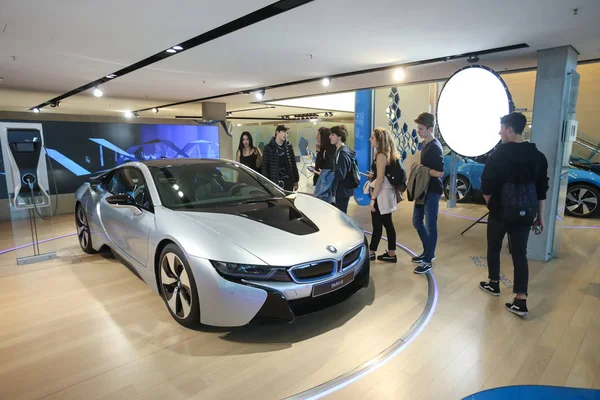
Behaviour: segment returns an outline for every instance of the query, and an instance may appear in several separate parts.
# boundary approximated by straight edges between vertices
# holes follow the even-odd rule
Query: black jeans
[[[377,201],[375,201],[375,212],[371,211],[373,229],[370,247],[369,247],[371,251],[376,251],[382,236],[383,227],[385,226],[388,242],[388,250],[392,251],[396,251],[396,233],[392,218],[392,213],[382,215],[380,212]]]
[[[528,282],[529,276],[527,254],[527,247],[531,226],[527,225],[506,223],[501,219],[490,214],[487,226],[487,256],[489,279],[495,281],[500,281],[500,255],[504,237],[507,233],[512,256],[514,269],[514,280],[513,293],[528,293]]]
[[[344,213],[348,214],[347,213],[350,197],[342,197],[336,196],[335,203],[334,201],[334,206]]]

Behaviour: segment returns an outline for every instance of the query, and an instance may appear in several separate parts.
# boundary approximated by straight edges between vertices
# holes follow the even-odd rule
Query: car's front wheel
[[[163,250],[160,255],[158,280],[161,294],[173,318],[180,324],[188,328],[194,328],[198,326],[200,322],[200,312],[198,294],[196,284],[188,262],[182,251],[174,244],[168,244]]]
[[[463,176],[459,175],[456,180],[456,199],[457,203],[464,203],[468,202],[472,194],[471,187],[469,179]],[[451,199],[450,198],[450,179],[448,176],[444,181],[444,193],[447,200]]]
[[[600,215],[600,208],[598,203],[600,199],[600,190],[596,187],[589,185],[578,183],[568,186],[565,208],[565,213],[570,216],[586,218],[594,217]]]
[[[81,249],[86,253],[91,254],[96,253],[92,246],[92,242],[90,230],[89,225],[85,211],[82,205],[78,204],[76,208],[75,216],[76,222],[76,226],[78,239]]]

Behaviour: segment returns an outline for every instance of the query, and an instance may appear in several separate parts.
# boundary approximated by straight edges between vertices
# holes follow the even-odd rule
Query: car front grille
[[[364,245],[362,245],[352,250],[345,255],[343,259],[342,266],[342,270],[344,270],[354,263],[358,260],[364,247]]]
[[[306,282],[316,280],[333,275],[336,271],[336,262],[332,260],[324,260],[294,267],[290,269],[290,273],[296,281],[301,282]]]

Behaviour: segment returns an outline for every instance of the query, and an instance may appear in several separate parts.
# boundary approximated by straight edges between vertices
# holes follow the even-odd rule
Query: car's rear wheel
[[[585,218],[594,217],[600,215],[600,209],[599,205],[600,195],[600,190],[596,187],[589,185],[578,183],[568,186],[565,208],[565,213],[570,216]]]
[[[180,324],[188,328],[194,328],[198,326],[200,322],[200,312],[198,294],[194,278],[186,258],[182,251],[174,244],[168,244],[161,253],[159,260],[159,269],[158,278],[160,291],[169,311],[174,319]]]
[[[89,225],[85,211],[82,205],[78,204],[76,208],[75,216],[78,240],[81,248],[85,253],[92,254],[96,253],[92,246],[92,242]]]
[[[464,203],[468,202],[471,196],[471,187],[469,179],[458,174],[456,182],[456,199],[457,203]],[[451,199],[450,198],[450,179],[448,176],[444,181],[444,193],[447,200]]]

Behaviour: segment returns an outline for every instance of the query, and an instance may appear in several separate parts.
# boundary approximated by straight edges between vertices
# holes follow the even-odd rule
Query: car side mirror
[[[140,208],[136,203],[134,198],[130,195],[126,193],[117,194],[106,197],[106,201],[111,207],[118,208],[130,208],[137,216],[143,212]]]

